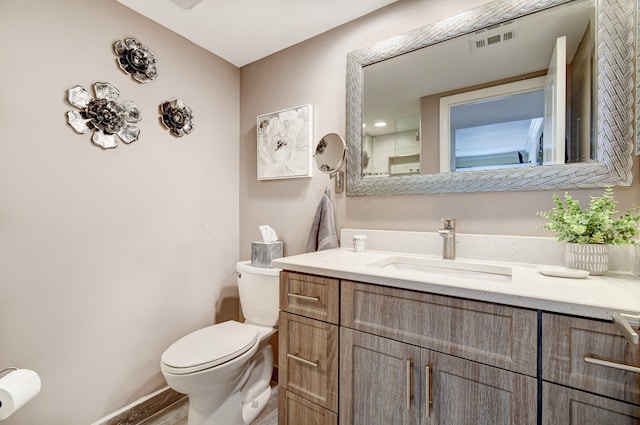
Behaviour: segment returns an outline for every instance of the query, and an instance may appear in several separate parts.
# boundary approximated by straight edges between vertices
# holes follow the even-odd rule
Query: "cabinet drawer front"
[[[337,425],[337,414],[321,407],[290,392],[280,388],[278,396],[278,408],[279,412],[278,416],[279,420],[278,425]]]
[[[342,281],[341,324],[345,326],[476,361],[501,368],[535,376],[537,367],[537,312],[489,303],[447,297],[407,290]]]
[[[292,392],[333,411],[337,411],[338,401],[338,326],[290,314],[285,312],[280,313],[279,365],[280,385]]]
[[[629,404],[604,397],[544,382],[543,387],[542,425],[555,425],[559,424],[566,425],[636,425],[640,423],[640,406]]]
[[[286,311],[315,319],[326,321],[331,323],[338,324],[339,306],[339,280],[284,271],[280,275],[280,309]]]
[[[640,404],[640,346],[629,343],[613,323],[544,313],[542,321],[543,333],[542,349],[543,355],[543,379],[565,385],[630,402]],[[632,370],[621,369],[619,365],[630,366]]]

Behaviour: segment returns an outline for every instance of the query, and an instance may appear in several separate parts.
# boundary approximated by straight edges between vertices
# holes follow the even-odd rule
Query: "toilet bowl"
[[[189,399],[188,425],[248,425],[259,415],[269,400],[271,393],[270,383],[274,362],[273,351],[267,340],[275,333],[278,319],[278,303],[279,269],[251,267],[250,262],[239,262],[236,267],[241,306],[246,319],[244,323],[229,321],[199,329],[179,339],[165,350],[161,358],[161,370],[168,385],[177,392],[187,394]]]

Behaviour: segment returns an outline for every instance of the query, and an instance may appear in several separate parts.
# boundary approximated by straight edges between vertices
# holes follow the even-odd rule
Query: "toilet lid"
[[[228,321],[192,332],[178,340],[165,350],[161,357],[162,366],[169,372],[176,374],[183,374],[195,372],[213,367],[235,358],[247,351],[256,344],[259,338],[257,329],[251,326],[247,326],[235,321]]]

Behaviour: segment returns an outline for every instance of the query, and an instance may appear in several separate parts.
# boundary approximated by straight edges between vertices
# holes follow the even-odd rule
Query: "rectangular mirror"
[[[594,0],[518,0],[494,2],[348,55],[347,128],[348,158],[347,195],[374,195],[451,192],[572,188],[630,184],[633,159],[633,75],[635,55],[634,44],[635,6],[632,0]]]

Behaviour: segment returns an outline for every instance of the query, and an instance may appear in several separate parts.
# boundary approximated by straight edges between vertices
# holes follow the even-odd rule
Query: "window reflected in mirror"
[[[542,138],[544,93],[542,89],[531,92],[452,106],[450,110],[450,131],[443,135],[449,139],[450,150],[440,171],[445,172],[538,165],[543,162]],[[510,120],[496,119],[492,111],[508,108],[511,103],[515,106],[507,111],[515,113]]]

